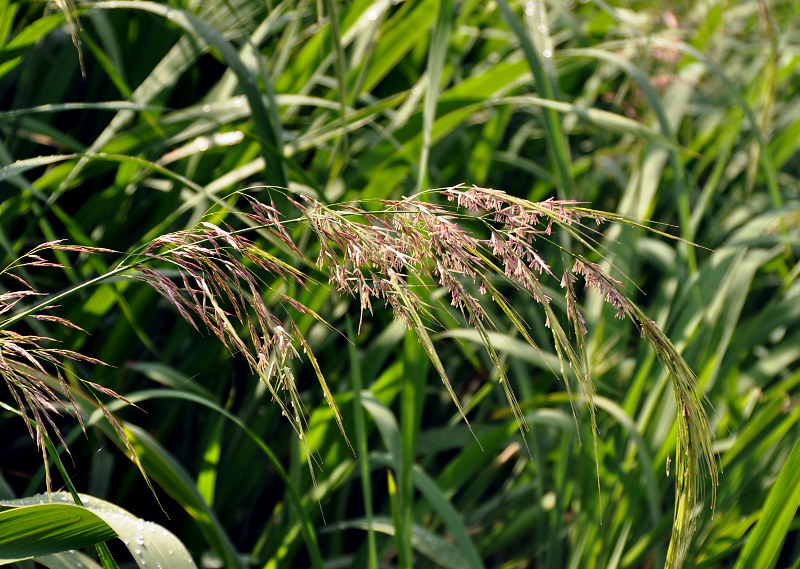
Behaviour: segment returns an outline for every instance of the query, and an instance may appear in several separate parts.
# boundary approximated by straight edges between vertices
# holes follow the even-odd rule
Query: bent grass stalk
[[[267,283],[271,280],[305,286],[313,277],[260,246],[246,235],[259,231],[308,267],[317,266],[339,293],[358,299],[360,329],[365,312],[373,312],[373,301],[382,302],[415,333],[467,426],[468,419],[434,344],[429,330],[437,325],[435,306],[423,294],[438,287],[447,292],[451,304],[479,334],[521,431],[528,429],[503,365],[489,337],[496,328],[483,305],[493,301],[528,344],[537,349],[524,321],[493,282],[498,276],[533,299],[542,308],[560,364],[560,375],[571,394],[567,368],[574,372],[590,412],[596,460],[598,456],[594,393],[585,340],[586,326],[579,307],[575,282],[582,280],[586,289],[596,289],[616,310],[617,318],[630,318],[667,369],[675,396],[677,412],[676,497],[673,530],[666,565],[681,567],[695,526],[704,469],[711,475],[713,509],[718,476],[704,400],[692,370],[666,336],[627,296],[620,282],[582,255],[562,248],[563,268],[551,268],[540,253],[540,243],[560,247],[550,238],[554,231],[562,230],[597,255],[596,230],[583,222],[613,222],[645,227],[642,223],[584,207],[580,202],[551,199],[535,203],[486,188],[455,186],[400,200],[381,200],[374,212],[347,203],[332,207],[304,197],[289,200],[302,213],[298,219],[286,220],[275,207],[243,192],[251,211],[245,214],[252,226],[243,229],[202,221],[190,230],[161,235],[125,258],[115,269],[0,320],[0,372],[24,418],[31,414],[30,434],[43,451],[43,435],[58,430],[49,415],[65,407],[60,397],[36,377],[46,366],[55,370],[63,392],[82,424],[67,383],[59,372],[67,359],[102,365],[100,361],[72,351],[45,347],[50,338],[20,335],[9,329],[26,317],[79,328],[69,321],[44,313],[64,297],[118,275],[144,281],[161,295],[199,332],[201,325],[212,332],[232,353],[239,353],[264,384],[304,444],[309,469],[314,480],[313,456],[305,437],[307,426],[302,400],[290,362],[305,352],[343,437],[347,440],[341,415],[313,352],[294,320],[293,313],[309,316],[334,330],[319,314]],[[46,250],[74,251],[84,254],[109,253],[106,249],[73,246],[54,241],[38,246],[0,272],[21,284],[21,289],[0,295],[0,315],[11,312],[24,300],[41,295],[13,271],[23,267],[61,267],[39,255]],[[304,223],[317,245],[316,262],[309,260],[286,228]],[[551,278],[565,291],[567,327],[563,326],[544,285]],[[122,399],[118,393],[82,379],[91,391]],[[465,219],[482,224],[481,236],[465,228]],[[103,411],[124,441],[124,433],[109,412]],[[455,204],[432,204],[434,195]],[[278,300],[268,305],[265,297]]]

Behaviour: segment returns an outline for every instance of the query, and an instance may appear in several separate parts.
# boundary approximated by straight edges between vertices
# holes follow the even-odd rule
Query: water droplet
[[[240,131],[231,131],[233,132],[219,133],[215,133],[213,136],[213,140],[216,145],[231,145],[236,144],[240,142],[244,139],[244,134]]]
[[[169,19],[174,19],[175,15],[174,12],[171,11],[171,10],[166,12],[166,17]]]
[[[169,550],[168,553],[169,555],[173,555],[174,554],[173,550]]]
[[[108,7],[112,8],[116,8],[117,7],[117,3],[113,1],[108,3]]]
[[[377,20],[378,16],[378,12],[377,10],[373,8],[368,11],[366,16],[368,21],[373,21]]]
[[[198,137],[195,141],[195,146],[201,151],[207,151],[210,146],[210,142],[208,138],[204,137]]]
[[[137,535],[136,537],[135,535],[135,541],[137,545],[143,545],[144,543],[144,539],[141,535]]]
[[[547,25],[543,24],[539,24],[538,29],[538,31],[542,34],[546,34],[548,33],[548,29]]]
[[[141,549],[137,547],[137,548],[134,549],[135,554],[140,555],[141,555],[142,551]]]
[[[525,14],[529,16],[533,16],[535,13],[535,7],[534,2],[530,1],[525,3]]]
[[[156,562],[156,566],[155,564],[156,569],[161,569],[162,566],[161,566],[160,562]]]
[[[162,530],[162,535],[167,536],[169,535],[169,532],[167,530],[163,529]]]
[[[546,50],[543,50],[542,54],[545,58],[549,58],[552,57],[552,51],[548,49],[544,49]]]

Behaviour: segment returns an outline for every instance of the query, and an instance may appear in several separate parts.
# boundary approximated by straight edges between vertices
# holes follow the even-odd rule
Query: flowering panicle
[[[321,245],[317,265],[330,271],[330,280],[340,292],[360,297],[361,313],[371,308],[370,298],[380,298],[422,338],[428,338],[418,314],[428,314],[429,307],[410,285],[410,280],[434,282],[448,291],[451,304],[460,309],[482,338],[487,352],[497,369],[512,410],[524,430],[521,412],[506,379],[503,367],[489,339],[487,326],[492,326],[480,301],[465,286],[470,281],[478,285],[479,294],[495,302],[527,341],[535,347],[524,324],[487,277],[502,274],[516,287],[528,293],[543,309],[546,326],[550,329],[568,391],[567,366],[575,372],[591,413],[595,448],[597,452],[597,431],[593,400],[594,394],[585,342],[586,322],[578,307],[575,281],[581,277],[586,288],[597,290],[614,309],[618,318],[630,317],[667,367],[679,404],[679,448],[683,470],[679,472],[675,532],[669,555],[673,563],[683,555],[693,524],[692,512],[698,502],[701,464],[709,469],[716,487],[716,463],[711,450],[711,434],[695,377],[679,353],[649,318],[631,301],[619,282],[597,264],[573,253],[573,262],[565,267],[559,283],[565,291],[567,323],[572,327],[571,334],[562,327],[541,279],[557,277],[538,251],[539,240],[548,240],[558,227],[595,252],[592,228],[584,223],[588,220],[597,225],[609,220],[643,226],[615,215],[593,211],[574,201],[549,199],[535,204],[493,189],[456,187],[440,190],[447,199],[456,202],[456,210],[414,198],[383,202],[387,218],[352,207],[333,210],[310,200],[300,206]],[[458,224],[463,208],[485,223],[489,237],[477,238]],[[457,406],[461,408],[436,353],[423,342]]]
[[[91,254],[111,251],[102,248],[67,245],[58,239],[40,244],[2,269],[0,275],[9,277],[20,285],[20,289],[0,294],[0,316],[12,314],[0,320],[0,374],[16,405],[16,411],[23,417],[28,431],[45,458],[47,439],[53,436],[63,443],[60,432],[51,415],[61,415],[63,410],[72,410],[83,428],[83,419],[63,372],[67,361],[104,365],[102,361],[72,350],[51,347],[55,340],[47,336],[18,333],[8,328],[24,316],[28,316],[39,321],[57,324],[82,331],[80,327],[64,318],[43,312],[57,307],[53,296],[26,310],[19,311],[20,303],[26,300],[48,296],[32,288],[28,281],[17,273],[36,268],[63,268],[63,264],[43,258],[45,251],[58,251]],[[92,389],[120,399],[125,399],[110,389],[78,377],[79,381]],[[44,460],[48,490],[50,482],[49,462]]]
[[[616,317],[621,319],[628,315],[632,315],[633,311],[633,303],[623,294],[620,291],[621,282],[613,278],[602,270],[598,264],[589,262],[579,257],[575,262],[571,272],[583,276],[585,284],[589,287],[598,290],[604,297],[606,302],[612,305],[616,310]]]
[[[594,289],[615,309],[617,318],[630,318],[665,365],[672,381],[678,413],[677,493],[674,538],[667,556],[673,565],[683,557],[700,493],[701,467],[708,467],[715,485],[717,478],[709,426],[695,376],[674,346],[629,298],[621,283],[600,266],[562,245],[562,267],[552,268],[539,248],[560,231],[597,254],[595,230],[585,223],[611,221],[644,228],[643,224],[586,208],[580,202],[550,199],[534,203],[493,189],[458,186],[430,192],[456,204],[437,204],[422,195],[382,201],[374,212],[354,205],[327,206],[304,196],[291,201],[303,215],[297,220],[285,221],[273,203],[266,204],[244,193],[251,210],[244,214],[252,226],[240,229],[203,220],[190,230],[159,236],[109,274],[129,273],[156,289],[195,329],[208,328],[230,351],[241,354],[254,374],[262,379],[306,445],[309,467],[311,455],[304,434],[307,425],[290,361],[304,353],[315,371],[327,401],[343,434],[342,419],[315,356],[288,310],[276,315],[278,304],[327,323],[310,308],[265,284],[275,279],[304,287],[310,277],[294,265],[313,266],[286,228],[302,221],[315,236],[317,267],[339,293],[358,299],[360,330],[365,313],[373,311],[373,301],[382,302],[416,334],[465,421],[466,416],[437,352],[430,332],[436,322],[436,306],[428,292],[437,286],[479,335],[522,431],[527,427],[490,334],[496,327],[485,306],[492,302],[530,346],[536,347],[525,322],[499,290],[498,277],[537,302],[551,336],[568,392],[568,369],[574,373],[590,410],[597,459],[597,430],[586,342],[587,326],[578,301],[576,283],[582,279],[585,289]],[[53,425],[46,413],[60,409],[58,393],[38,379],[48,366],[56,370],[62,391],[69,396],[69,387],[58,372],[65,358],[100,363],[72,352],[43,347],[44,337],[18,335],[6,329],[25,315],[71,326],[67,321],[41,312],[54,301],[49,300],[0,322],[0,371],[20,409],[30,409],[39,434],[45,424]],[[16,262],[12,268],[58,266],[38,254],[52,248],[91,253],[97,250],[47,242]],[[20,303],[40,294],[7,268],[5,272],[22,284],[21,289],[0,295],[0,315],[14,312]],[[565,294],[566,323],[552,300],[548,279],[559,283]],[[255,232],[271,244],[270,251],[245,236]],[[274,306],[263,299],[267,293],[279,302]],[[282,260],[279,255],[291,255],[293,263]]]
[[[169,234],[154,239],[138,254],[135,277],[147,283],[157,291],[197,330],[200,323],[210,330],[231,352],[240,354],[246,361],[252,372],[263,381],[296,430],[300,438],[304,440],[305,425],[298,389],[288,361],[299,356],[298,345],[314,358],[294,322],[287,324],[268,307],[263,298],[265,283],[256,276],[255,270],[260,270],[281,280],[291,280],[305,288],[302,273],[284,261],[256,246],[240,232],[202,220],[193,230]],[[292,251],[300,252],[279,220],[276,208],[252,201],[254,213],[248,216]],[[318,377],[344,435],[341,417],[321,372]],[[284,301],[298,311],[320,318],[297,301],[276,293]],[[177,270],[179,277],[172,277],[160,267],[158,262]]]

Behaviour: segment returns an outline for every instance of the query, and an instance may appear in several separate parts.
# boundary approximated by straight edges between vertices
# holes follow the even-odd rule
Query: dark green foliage
[[[662,567],[686,555],[684,567],[798,567],[796,475],[800,382],[800,218],[797,5],[781,1],[695,4],[405,1],[168,2],[106,1],[80,4],[0,1],[0,267],[6,267],[43,243],[64,240],[0,276],[0,294],[38,290],[61,322],[19,316],[41,297],[3,297],[0,330],[26,336],[21,345],[37,356],[51,401],[73,392],[47,429],[70,444],[63,462],[78,490],[113,502],[176,533],[197,560],[219,558],[226,567]],[[483,255],[500,269],[483,283],[498,302],[487,302],[468,272],[455,279],[481,302],[489,326],[477,326],[468,305],[450,306],[454,289],[418,265],[408,280],[410,332],[376,296],[370,311],[328,277],[333,267],[314,264],[326,239],[312,221],[335,215],[362,224],[423,188],[453,187],[462,182],[504,191],[510,205],[564,198],[611,214],[535,236],[536,252],[557,277],[542,276],[540,290],[503,278],[502,256]],[[266,256],[215,265],[232,328],[219,325],[210,312],[192,314],[197,331],[181,315],[165,281],[159,295],[148,266],[179,287],[185,266],[168,248],[204,244],[236,232]],[[0,494],[26,496],[47,490],[41,454],[14,408],[38,409],[15,401],[11,385],[0,387]],[[299,356],[281,361],[280,382],[294,384],[282,410],[251,353],[250,333],[234,321],[234,301],[249,312],[263,342],[282,324]],[[482,210],[450,212],[477,240],[503,228]],[[713,475],[705,470],[705,411],[721,471],[712,513]],[[255,201],[280,212],[286,235],[256,215]],[[420,193],[412,206],[451,207],[444,192]],[[250,272],[264,299],[261,309],[242,274]],[[675,512],[676,483],[687,504],[700,506]],[[689,539],[667,545],[676,519],[678,536]],[[693,389],[692,369],[707,400]]]

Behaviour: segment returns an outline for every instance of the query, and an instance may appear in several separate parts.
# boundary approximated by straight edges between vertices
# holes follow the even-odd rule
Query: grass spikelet
[[[681,567],[686,556],[692,535],[696,527],[698,508],[703,496],[703,476],[705,472],[710,476],[712,491],[710,509],[714,511],[719,477],[717,460],[712,449],[713,437],[705,408],[707,401],[701,394],[695,374],[672,343],[656,324],[622,293],[618,282],[601,271],[599,266],[579,258],[575,262],[574,272],[583,276],[587,286],[597,289],[616,310],[619,318],[629,317],[639,329],[642,336],[652,348],[666,369],[672,386],[676,404],[677,435],[675,463],[676,481],[676,495],[672,535],[667,556],[667,567],[671,569]]]
[[[449,205],[416,196],[378,201],[375,211],[347,203],[329,207],[304,196],[291,202],[302,212],[299,219],[284,220],[274,206],[246,196],[251,211],[242,216],[253,225],[238,230],[221,222],[201,221],[191,229],[157,237],[107,275],[126,273],[152,286],[196,329],[208,328],[230,351],[244,358],[253,374],[262,380],[303,443],[312,480],[314,452],[306,438],[307,418],[290,361],[305,353],[343,437],[347,440],[342,418],[318,361],[290,313],[309,315],[333,330],[323,318],[297,300],[271,288],[270,281],[288,281],[303,287],[314,278],[250,239],[246,233],[258,231],[286,254],[320,270],[339,293],[355,298],[360,309],[359,327],[377,299],[415,333],[466,425],[471,425],[436,348],[433,332],[440,328],[437,304],[429,300],[435,288],[445,292],[450,304],[477,332],[522,434],[527,430],[523,414],[490,333],[499,330],[484,304],[493,303],[530,346],[537,349],[526,324],[493,282],[498,279],[530,297],[540,307],[545,326],[549,331],[576,422],[569,369],[574,373],[591,418],[596,470],[600,473],[595,397],[585,338],[587,331],[575,284],[580,278],[587,289],[596,289],[615,310],[617,318],[630,318],[667,368],[677,402],[676,509],[667,565],[679,568],[687,550],[701,494],[703,468],[707,468],[716,487],[717,474],[708,421],[694,374],[668,339],[628,296],[619,281],[577,252],[561,250],[563,267],[555,269],[546,262],[545,248],[559,248],[553,234],[562,230],[597,255],[594,227],[608,219],[624,223],[624,219],[590,209],[575,201],[549,199],[535,203],[487,188],[457,186],[435,191]],[[34,377],[64,359],[101,363],[69,351],[41,347],[46,338],[13,334],[0,323],[0,370],[20,409],[30,409],[37,430],[53,424],[47,413],[58,412],[60,397]],[[84,253],[100,252],[53,242],[37,247],[10,267],[60,267],[40,255],[43,250],[55,248]],[[0,314],[13,312],[18,303],[40,295],[18,277],[21,289],[0,296]],[[314,237],[316,260],[313,264],[291,237],[289,225],[304,224]],[[554,307],[550,294],[556,283],[565,291],[565,315]],[[4,320],[6,326],[26,314],[66,325],[60,318],[29,310]],[[117,394],[99,385],[86,383],[91,391],[119,398]],[[483,224],[483,233],[470,231],[467,222]],[[43,310],[53,303],[46,299],[36,306]],[[273,306],[265,301],[266,294],[279,301]],[[62,390],[69,395],[69,386],[61,379]],[[121,437],[125,435],[106,412]],[[40,445],[42,437],[29,427]]]
[[[0,374],[31,437],[42,454],[47,488],[51,491],[51,479],[47,457],[46,441],[53,437],[67,447],[51,415],[60,416],[64,410],[72,411],[83,429],[84,421],[64,373],[68,362],[82,362],[94,365],[106,365],[104,362],[76,351],[52,346],[57,343],[53,338],[34,334],[21,334],[9,328],[26,315],[39,322],[55,324],[83,332],[81,327],[65,318],[41,312],[56,308],[54,297],[33,289],[26,279],[16,273],[41,268],[65,268],[61,263],[49,260],[43,255],[49,251],[66,251],[88,254],[111,252],[107,249],[63,244],[62,239],[41,243],[0,270],[0,276],[9,277],[22,288],[0,294],[0,315],[7,315],[0,323]],[[98,385],[80,377],[75,379],[90,389],[96,389],[113,398],[123,398],[112,390]],[[20,302],[40,298],[41,302],[21,309]],[[119,426],[98,399],[113,426]]]

